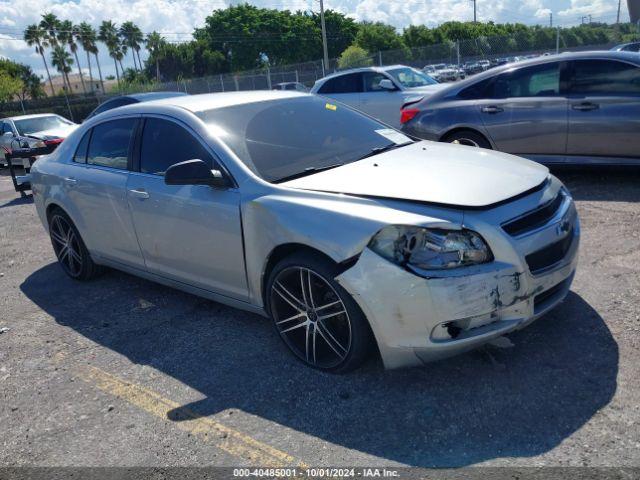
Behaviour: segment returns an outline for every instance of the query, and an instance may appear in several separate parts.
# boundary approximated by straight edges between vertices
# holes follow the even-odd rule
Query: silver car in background
[[[574,53],[539,57],[535,59],[497,67],[451,86],[422,101],[404,106],[402,115],[404,132],[423,139],[460,143],[512,153],[547,164],[579,163],[594,164],[640,164],[640,57],[637,53],[605,51]]]
[[[369,67],[342,71],[318,80],[310,92],[334,99],[368,114],[394,127],[400,127],[400,108],[409,101],[415,101],[435,93],[445,87],[428,75],[414,68],[402,65],[395,65],[386,67]]]
[[[580,228],[573,200],[560,181],[539,164],[504,154],[455,145],[415,141],[369,117],[317,96],[293,92],[253,91],[179,97],[123,107],[100,114],[86,122],[53,153],[35,164],[31,173],[34,201],[63,271],[76,280],[89,280],[105,265],[229,305],[271,317],[279,335],[295,356],[312,367],[340,373],[359,366],[375,344],[387,368],[415,365],[462,352],[527,325],[557,305],[567,295],[576,267]]]

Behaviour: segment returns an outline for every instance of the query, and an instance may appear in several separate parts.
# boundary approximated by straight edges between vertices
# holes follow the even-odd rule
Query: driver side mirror
[[[165,173],[164,180],[165,184],[170,185],[208,185],[212,187],[221,189],[226,188],[230,185],[228,178],[219,170],[211,169],[203,160],[197,159],[192,159],[175,164],[169,167]]]
[[[390,91],[394,91],[397,89],[396,88],[392,81],[388,79],[382,79],[379,83],[379,87],[385,90]]]

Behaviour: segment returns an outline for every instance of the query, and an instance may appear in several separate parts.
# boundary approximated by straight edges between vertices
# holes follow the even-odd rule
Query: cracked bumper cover
[[[417,365],[458,354],[475,348],[494,338],[524,327],[559,304],[568,293],[576,268],[580,229],[577,227],[571,247],[561,264],[540,275],[531,275],[524,260],[518,265],[497,261],[487,264],[456,270],[429,277],[417,275],[384,259],[367,248],[353,267],[335,278],[356,300],[371,324],[385,367],[389,369]],[[451,322],[464,327],[456,338],[443,336]]]

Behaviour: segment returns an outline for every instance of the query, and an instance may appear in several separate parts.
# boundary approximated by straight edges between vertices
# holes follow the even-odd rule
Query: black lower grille
[[[562,204],[565,197],[563,193],[559,193],[556,198],[539,208],[527,213],[522,216],[507,222],[502,225],[503,230],[512,236],[517,236],[542,226],[549,222],[556,214]]]
[[[565,280],[543,292],[534,297],[534,311],[538,309],[543,306],[545,302],[553,297],[563,290],[566,286],[567,280]]]
[[[574,237],[574,230],[573,227],[563,239],[562,239],[526,256],[525,259],[532,274],[539,273],[553,266],[558,263],[564,258],[571,247]]]

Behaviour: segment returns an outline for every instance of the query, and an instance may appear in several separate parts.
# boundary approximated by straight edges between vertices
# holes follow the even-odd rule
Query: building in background
[[[102,92],[100,80],[95,77],[92,83],[89,80],[88,76],[84,75],[83,78],[87,92],[92,91],[95,93],[108,93],[117,84],[116,80],[104,80],[104,84],[105,92]],[[79,74],[69,74],[68,76],[71,89],[70,94],[83,94],[83,86]],[[63,91],[64,85],[63,77],[60,75],[51,77],[54,89],[53,95],[59,94]],[[43,87],[48,96],[51,96],[51,89],[48,82],[44,82]]]
[[[627,0],[628,6],[629,16],[630,14],[630,20],[632,23],[636,23],[640,21],[640,0]]]

